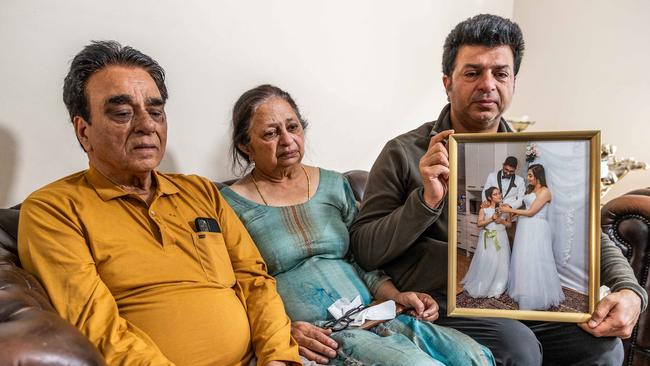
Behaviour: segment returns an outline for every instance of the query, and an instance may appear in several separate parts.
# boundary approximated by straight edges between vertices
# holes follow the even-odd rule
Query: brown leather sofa
[[[60,317],[53,308],[44,289],[34,277],[22,269],[18,258],[16,241],[19,211],[16,207],[9,209],[0,209],[0,366],[19,365],[39,366],[43,365],[62,366],[94,366],[105,365],[101,354],[78,330]]]
[[[650,280],[649,276],[650,262],[650,188],[644,188],[627,193],[608,202],[601,210],[601,222],[602,230],[607,233],[622,251],[630,263],[639,282],[650,293]],[[624,365],[645,366],[650,366],[650,311],[642,313],[638,323],[630,339],[624,341],[625,351],[625,360]]]
[[[0,366],[11,365],[27,365],[31,366],[54,365],[64,365],[85,366],[105,364],[97,350],[88,342],[80,332],[58,316],[52,307],[42,287],[34,277],[22,270],[17,254],[16,245],[18,218],[18,207],[9,209],[0,209]],[[602,210],[602,225],[604,232],[608,233],[629,259],[642,286],[649,290],[650,244],[650,189],[643,189],[628,193],[609,202]],[[626,353],[625,365],[650,365],[650,321],[647,312],[642,314],[640,321],[631,339],[625,341]],[[352,171],[346,173],[357,199],[362,201],[367,175],[366,171]]]

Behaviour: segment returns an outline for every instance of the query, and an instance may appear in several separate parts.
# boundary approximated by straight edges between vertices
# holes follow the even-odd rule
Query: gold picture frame
[[[584,322],[589,319],[599,299],[600,273],[600,196],[599,192],[600,176],[600,131],[563,131],[561,132],[545,132],[470,134],[452,134],[449,139],[449,159],[450,163],[448,221],[448,315],[456,317],[497,317],[527,320],[570,322]],[[521,168],[528,162],[528,153],[537,154],[536,146],[553,146],[557,142],[561,147],[573,141],[575,146],[586,148],[580,158],[570,155],[567,159],[585,159],[584,164],[586,171],[581,174],[586,176],[581,182],[587,182],[581,197],[588,197],[588,203],[583,203],[582,208],[578,213],[583,224],[580,232],[586,243],[579,243],[576,250],[580,253],[588,252],[587,258],[582,258],[582,267],[587,273],[587,279],[582,285],[587,294],[576,295],[579,299],[587,298],[585,304],[579,302],[573,307],[563,307],[562,303],[556,307],[545,310],[518,310],[516,301],[508,297],[507,287],[503,296],[494,298],[471,297],[461,286],[459,271],[467,270],[476,256],[466,260],[462,256],[470,257],[472,240],[480,236],[463,234],[463,230],[474,230],[468,222],[473,218],[467,203],[472,195],[472,212],[476,212],[476,195],[489,187],[478,187],[477,179],[487,179],[480,176],[480,169],[476,173],[474,154],[483,160],[490,153],[477,152],[476,147],[489,151],[490,146],[501,153],[510,149],[521,151],[521,144],[525,144],[524,162],[519,161],[517,174],[521,176],[523,170],[524,180],[526,185],[526,171]],[[495,152],[492,158],[497,167],[491,171],[500,169],[502,161]],[[561,284],[567,300],[573,295],[572,289]],[[572,179],[570,172],[565,172],[568,179]],[[463,262],[459,267],[459,257]],[[490,167],[489,159],[485,166]],[[582,244],[587,248],[579,249]],[[467,165],[467,158],[472,166]],[[474,302],[485,305],[475,305]],[[468,150],[467,157],[464,150]]]

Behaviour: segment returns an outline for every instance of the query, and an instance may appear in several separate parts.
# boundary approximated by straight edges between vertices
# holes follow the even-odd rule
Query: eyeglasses
[[[333,319],[323,324],[324,329],[330,329],[335,332],[343,330],[349,327],[350,323],[354,320],[352,316],[356,315],[367,308],[367,306],[362,304],[354,308],[349,310],[345,313],[338,319]]]

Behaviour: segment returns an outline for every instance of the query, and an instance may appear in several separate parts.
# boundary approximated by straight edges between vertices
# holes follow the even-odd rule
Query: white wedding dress
[[[508,295],[518,303],[520,310],[546,310],[550,307],[557,305],[565,299],[560,282],[553,253],[551,228],[547,220],[548,203],[532,217],[519,216],[512,251],[508,287]],[[523,196],[526,209],[530,208],[536,197],[534,192]]]
[[[491,222],[484,228],[480,232],[475,252],[468,271],[465,277],[461,282],[464,286],[464,290],[471,296],[475,298],[484,297],[498,297],[505,291],[508,280],[508,271],[510,259],[510,247],[508,237],[504,225]],[[495,208],[484,208],[484,217],[490,217],[495,213]]]

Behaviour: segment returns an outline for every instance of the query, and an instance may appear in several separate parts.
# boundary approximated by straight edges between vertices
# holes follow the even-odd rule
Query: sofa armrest
[[[616,198],[607,203],[601,210],[601,228],[618,246],[629,261],[640,284],[647,288],[648,282],[648,271],[650,264],[650,189],[637,190]]]
[[[79,366],[100,366],[106,365],[100,353],[80,331],[59,316],[52,307],[45,291],[39,282],[30,274],[21,268],[16,251],[16,234],[18,219],[18,210],[0,209],[0,365],[56,366],[70,365]]]

